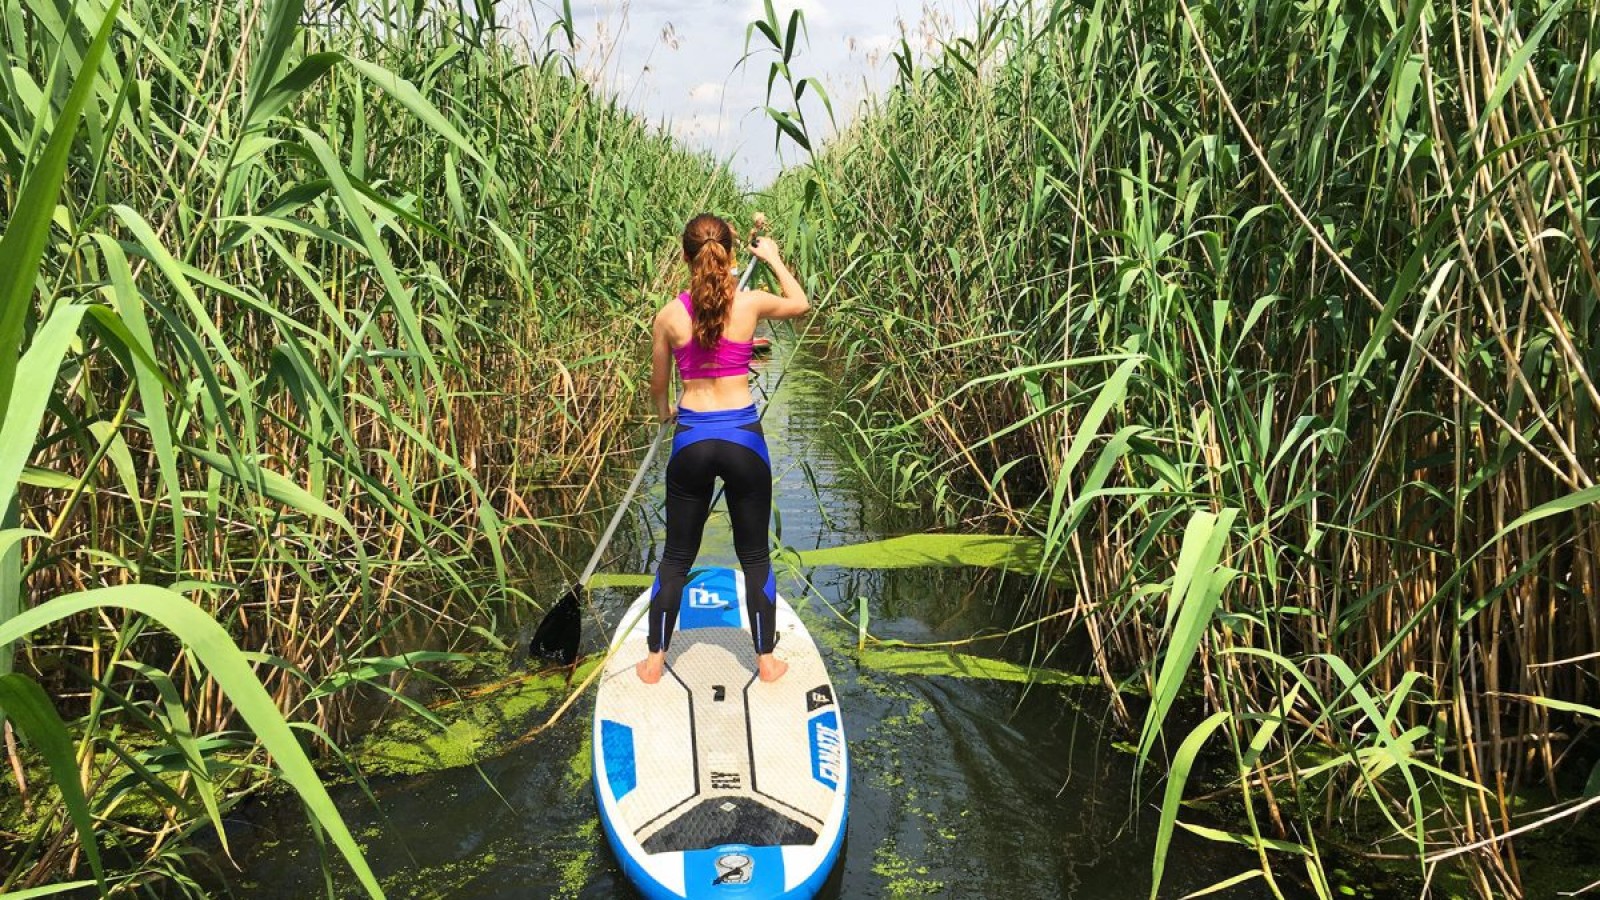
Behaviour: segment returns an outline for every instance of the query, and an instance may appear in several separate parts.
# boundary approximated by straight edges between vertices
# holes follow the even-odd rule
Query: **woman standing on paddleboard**
[[[659,682],[689,571],[697,555],[718,476],[723,480],[736,551],[744,577],[747,609],[761,681],[776,681],[788,667],[773,655],[776,593],[768,540],[772,493],[771,463],[748,380],[755,328],[761,319],[792,319],[811,309],[805,291],[783,262],[771,238],[755,238],[750,251],[770,268],[780,284],[782,296],[759,290],[738,290],[732,271],[734,235],[727,222],[707,212],[689,221],[682,236],[683,257],[690,270],[690,289],[660,308],[653,325],[651,396],[662,422],[677,420],[666,476],[666,543],[652,590],[647,657],[636,665],[639,678],[650,685]],[[683,385],[677,409],[670,404],[671,369],[675,361]]]

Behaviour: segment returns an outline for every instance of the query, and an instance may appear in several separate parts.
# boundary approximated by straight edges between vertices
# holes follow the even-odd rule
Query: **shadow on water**
[[[793,578],[781,587],[805,617],[834,676],[854,763],[848,840],[827,895],[837,897],[1147,898],[1156,819],[1153,797],[1141,806],[1132,799],[1133,764],[1098,718],[1106,703],[1097,689],[1019,684],[979,679],[896,675],[870,668],[855,654],[857,598],[868,597],[873,634],[912,642],[963,637],[979,628],[1009,628],[1026,594],[1028,579],[999,572],[957,568],[868,570],[823,566],[808,570],[809,589]],[[587,703],[580,702],[562,723],[532,741],[474,766],[369,781],[376,805],[352,785],[335,789],[338,803],[391,897],[634,898],[599,829],[592,791]],[[844,545],[916,530],[930,524],[874,509],[831,450],[829,421],[837,399],[836,380],[801,347],[781,386],[771,393],[765,422],[777,474],[775,501],[780,544],[799,550]],[[212,889],[240,896],[297,898],[325,894],[324,857],[297,803],[281,796],[244,805],[229,818],[230,843],[241,869]],[[1176,834],[1162,895],[1178,897],[1257,866],[1254,853]],[[616,568],[652,572],[661,538],[662,461]],[[700,562],[735,565],[725,516],[718,512],[708,526]],[[593,594],[608,632],[635,592],[607,588]],[[769,389],[796,346],[777,340],[763,383]],[[334,860],[334,893],[357,895]],[[587,651],[595,651],[606,638],[586,619]],[[1251,883],[1216,896],[1270,896]]]

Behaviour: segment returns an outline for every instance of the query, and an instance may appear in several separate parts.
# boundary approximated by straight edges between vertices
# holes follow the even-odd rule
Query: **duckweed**
[[[468,692],[431,710],[443,727],[414,714],[392,720],[364,738],[350,754],[353,761],[368,775],[415,775],[473,764],[497,754],[507,743],[538,724],[537,715],[578,685],[600,660],[593,657],[579,666],[569,685],[566,670],[518,675]]]

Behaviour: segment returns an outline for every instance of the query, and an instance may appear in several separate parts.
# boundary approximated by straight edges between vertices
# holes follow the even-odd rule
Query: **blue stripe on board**
[[[679,631],[715,627],[742,628],[740,609],[741,604],[734,572],[728,568],[708,567],[694,571],[684,589],[677,627]]]
[[[606,776],[614,798],[619,801],[637,786],[637,778],[633,732],[631,727],[609,719],[601,721],[602,750]]]
[[[641,865],[640,861],[627,852],[618,836],[616,824],[607,813],[607,806],[602,796],[602,780],[596,776],[593,781],[603,831],[614,856],[621,865],[625,876],[648,900],[681,900],[682,894],[668,888],[659,882]],[[602,749],[604,742],[592,741],[591,754],[594,771],[600,773]]]

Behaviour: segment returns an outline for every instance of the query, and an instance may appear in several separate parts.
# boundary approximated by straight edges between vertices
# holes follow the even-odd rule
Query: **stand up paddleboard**
[[[640,682],[633,666],[646,655],[648,590],[628,609],[616,635],[597,695],[593,731],[595,789],[603,828],[628,878],[649,898],[812,898],[820,889],[837,859],[844,834],[848,796],[848,751],[833,687],[814,642],[786,600],[777,598],[777,654],[790,668],[776,683],[759,682],[745,610],[742,573],[724,568],[702,568],[691,572],[662,680],[654,686]]]

